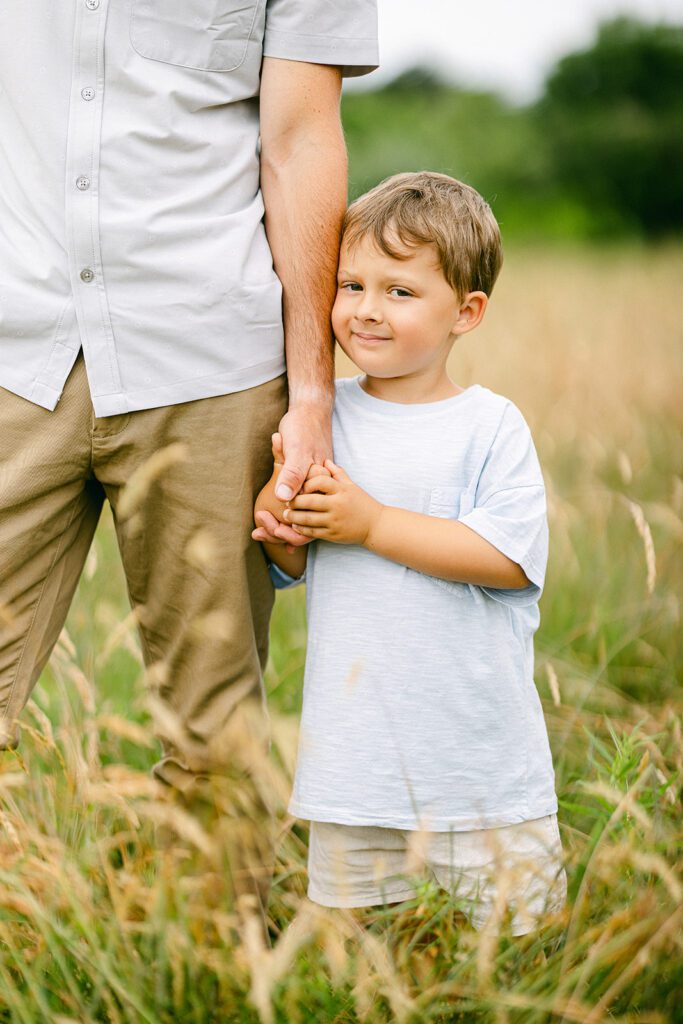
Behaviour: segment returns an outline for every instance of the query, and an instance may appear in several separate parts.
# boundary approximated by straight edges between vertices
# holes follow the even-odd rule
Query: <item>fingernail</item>
[[[275,492],[276,496],[279,500],[286,501],[290,500],[293,496],[293,492],[290,488],[283,484],[276,488]]]
[[[283,512],[283,519],[287,521],[289,518],[289,509],[284,509]]]

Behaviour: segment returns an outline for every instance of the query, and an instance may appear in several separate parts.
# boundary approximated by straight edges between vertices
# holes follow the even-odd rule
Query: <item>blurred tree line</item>
[[[343,116],[350,157],[351,197],[359,194],[394,172],[427,168],[449,173],[475,186],[490,201],[507,237],[540,238],[659,237],[680,234],[683,228],[683,26],[646,25],[625,17],[603,24],[592,48],[563,57],[547,79],[542,97],[533,105],[517,108],[495,94],[470,91],[448,84],[426,69],[412,69],[377,91],[344,93]]]

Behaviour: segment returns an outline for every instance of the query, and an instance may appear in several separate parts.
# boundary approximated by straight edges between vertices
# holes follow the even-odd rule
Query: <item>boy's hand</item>
[[[383,506],[350,480],[344,471],[330,460],[326,460],[324,468],[330,475],[309,476],[300,494],[295,497],[284,510],[283,515],[286,522],[295,526],[297,531],[309,539],[322,539],[337,543],[369,546],[370,535],[381,514]]]

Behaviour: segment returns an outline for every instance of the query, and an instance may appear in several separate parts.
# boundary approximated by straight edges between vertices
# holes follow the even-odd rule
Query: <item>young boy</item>
[[[418,846],[433,878],[460,900],[477,928],[509,903],[515,936],[532,930],[540,913],[561,908],[566,894],[552,762],[541,706],[533,679],[533,641],[547,558],[547,527],[543,480],[529,429],[515,404],[479,384],[460,388],[449,376],[446,362],[455,340],[480,324],[503,258],[499,230],[490,208],[475,190],[444,175],[425,172],[393,176],[350,205],[344,223],[333,325],[337,341],[363,375],[338,381],[333,426],[335,461],[311,470],[302,492],[284,507],[273,497],[278,468],[257,501],[255,536],[289,583],[306,569],[309,636],[298,761],[290,812],[311,821],[308,897],[325,906],[364,907],[410,899],[414,893],[408,868]],[[309,548],[292,546],[304,539],[316,541]],[[274,435],[274,454],[279,464],[279,437]]]

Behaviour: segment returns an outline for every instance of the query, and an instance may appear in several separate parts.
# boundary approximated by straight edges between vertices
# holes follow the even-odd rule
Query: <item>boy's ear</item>
[[[488,297],[483,291],[475,291],[467,294],[458,311],[458,317],[453,326],[452,333],[458,335],[464,334],[472,330],[478,326],[484,315],[488,302]]]

